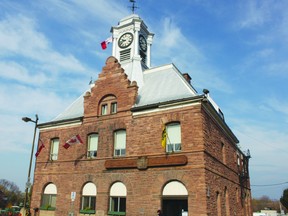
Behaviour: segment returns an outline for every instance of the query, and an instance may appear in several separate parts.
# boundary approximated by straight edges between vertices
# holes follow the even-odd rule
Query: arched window
[[[126,152],[126,130],[118,130],[114,132],[114,156],[125,156]]]
[[[103,115],[113,114],[117,113],[117,98],[113,95],[108,95],[104,96],[100,102],[100,107],[99,105],[100,110],[100,114]]]
[[[87,151],[87,158],[93,158],[97,157],[98,143],[98,134],[94,134],[96,133],[88,135],[88,139],[86,140],[88,140]]]
[[[166,125],[166,131],[167,135],[166,142],[166,151],[169,152],[176,152],[181,151],[181,127],[180,123],[170,123]]]
[[[109,210],[108,215],[111,216],[125,215],[126,213],[126,201],[127,191],[126,187],[123,183],[119,182],[115,182],[110,189],[110,197]]]
[[[97,189],[94,183],[89,182],[88,184],[87,182],[83,188],[82,193],[81,204],[81,208],[80,213],[90,213],[94,214],[96,210],[96,203]]]
[[[44,210],[55,210],[56,204],[57,186],[52,183],[51,183],[46,186],[42,195],[41,209]]]
[[[59,143],[59,139],[57,138],[53,138],[55,139],[51,139],[50,156],[50,160],[57,160],[58,158]]]

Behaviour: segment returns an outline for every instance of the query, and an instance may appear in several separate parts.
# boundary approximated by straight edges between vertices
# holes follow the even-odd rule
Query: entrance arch
[[[162,209],[165,216],[173,216],[177,215],[181,216],[181,215],[185,216],[188,215],[188,192],[185,186],[181,182],[177,181],[171,181],[164,186],[162,193]]]

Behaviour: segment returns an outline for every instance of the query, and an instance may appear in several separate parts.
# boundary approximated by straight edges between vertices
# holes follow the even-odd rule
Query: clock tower
[[[133,14],[120,20],[118,26],[111,28],[112,35],[113,39],[112,55],[118,59],[121,65],[124,69],[130,81],[136,81],[140,89],[143,85],[143,71],[151,67],[151,47],[154,34],[149,32],[147,27],[141,18],[137,14]]]

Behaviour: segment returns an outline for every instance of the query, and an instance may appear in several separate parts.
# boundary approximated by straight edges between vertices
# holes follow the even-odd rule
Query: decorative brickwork
[[[113,57],[109,57],[93,88],[84,97],[84,117],[80,118],[78,124],[62,125],[55,123],[53,127],[44,124],[40,126],[40,137],[46,146],[38,157],[36,162],[31,207],[40,207],[42,195],[47,184],[52,183],[56,185],[57,189],[56,210],[52,212],[43,210],[39,211],[41,216],[49,215],[62,216],[74,211],[74,215],[80,215],[82,189],[87,182],[92,182],[97,186],[96,209],[95,215],[107,215],[109,210],[110,187],[116,182],[122,182],[127,188],[126,205],[126,216],[132,216],[138,215],[149,216],[156,215],[157,210],[163,208],[170,212],[168,204],[172,198],[176,203],[178,199],[187,203],[189,216],[216,216],[218,211],[216,203],[217,193],[220,198],[221,215],[251,216],[249,178],[242,184],[240,177],[243,170],[243,163],[237,164],[237,153],[245,160],[243,154],[237,146],[237,141],[226,124],[203,96],[182,106],[172,106],[168,109],[160,108],[154,109],[144,109],[138,112],[131,110],[135,103],[138,92],[137,84],[130,82],[117,60]],[[179,122],[181,126],[181,151],[169,154],[161,147],[161,137],[163,125],[171,122]],[[124,157],[114,157],[114,132],[120,129],[126,129],[126,153]],[[163,190],[168,183],[174,181],[181,182],[187,190],[188,196],[180,196],[170,197],[163,195]],[[117,113],[101,115],[101,100],[108,95],[115,96],[117,103]],[[87,158],[87,136],[92,133],[97,133],[99,137],[98,144],[97,157],[92,159]],[[49,161],[50,147],[50,139],[58,137],[60,141],[58,160]],[[61,146],[74,134],[79,134],[83,142],[66,149]],[[70,201],[71,192],[76,192],[76,198],[74,202]]]

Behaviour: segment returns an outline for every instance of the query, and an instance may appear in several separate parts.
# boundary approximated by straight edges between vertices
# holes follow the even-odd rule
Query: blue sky
[[[192,78],[192,84],[200,94],[203,88],[209,89],[212,97],[221,108],[224,113],[226,121],[240,141],[240,146],[243,151],[249,149],[252,157],[250,161],[250,173],[253,197],[260,197],[266,195],[273,199],[279,199],[288,184],[280,184],[288,181],[288,175],[286,162],[288,155],[288,102],[287,98],[288,66],[288,0],[242,0],[236,1],[219,0],[215,1],[209,0],[138,0],[136,13],[143,19],[151,32],[155,33],[152,48],[152,67],[173,62],[181,72],[188,72]],[[72,102],[88,89],[91,77],[95,80],[104,65],[106,58],[112,54],[111,47],[103,51],[99,43],[109,37],[111,26],[116,26],[119,20],[131,14],[128,0],[24,0],[0,0],[0,131],[2,138],[0,145],[0,177],[15,182],[23,191],[27,177],[34,123],[25,123],[20,119],[24,116],[35,118],[36,112],[39,116],[39,123],[49,121],[60,113]],[[258,186],[278,184],[273,186]]]

